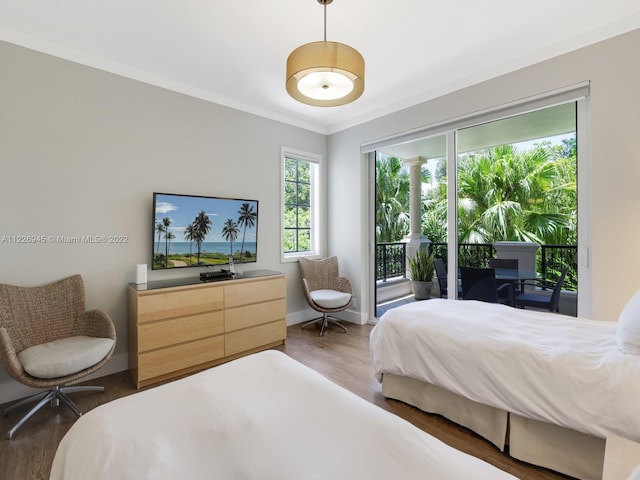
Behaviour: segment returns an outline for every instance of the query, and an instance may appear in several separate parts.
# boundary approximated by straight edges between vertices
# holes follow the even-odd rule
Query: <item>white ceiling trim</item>
[[[189,84],[171,79],[90,54],[77,49],[70,48],[44,39],[5,28],[0,27],[0,40],[22,47],[69,61],[168,90],[255,115],[326,135],[329,133],[326,127],[268,110],[199,88]]]

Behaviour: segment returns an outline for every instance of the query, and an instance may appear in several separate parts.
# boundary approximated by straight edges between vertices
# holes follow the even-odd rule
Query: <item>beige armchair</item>
[[[106,363],[114,351],[116,338],[114,324],[108,315],[100,310],[85,311],[85,297],[83,280],[79,274],[46,285],[33,287],[24,287],[0,284],[0,360],[11,377],[24,385],[47,390],[24,399],[6,408],[5,414],[28,403],[38,402],[7,434],[8,439],[35,413],[49,402],[54,406],[58,406],[60,400],[71,408],[78,417],[83,413],[66,394],[78,391],[104,391],[104,387],[92,386],[65,386],[96,371]]]
[[[320,326],[320,333],[321,337],[329,323],[336,325],[347,333],[347,329],[336,319],[328,314],[346,310],[352,301],[352,289],[350,281],[346,278],[339,276],[338,263],[338,258],[334,256],[325,259],[315,260],[304,258],[299,259],[305,297],[310,307],[324,315],[304,324],[303,329],[309,325],[315,324]]]

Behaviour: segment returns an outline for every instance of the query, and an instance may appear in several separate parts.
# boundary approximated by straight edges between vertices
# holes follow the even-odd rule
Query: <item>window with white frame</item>
[[[282,202],[281,207],[282,261],[293,261],[302,256],[318,256],[320,252],[320,230],[319,173],[321,157],[318,155],[282,147]]]

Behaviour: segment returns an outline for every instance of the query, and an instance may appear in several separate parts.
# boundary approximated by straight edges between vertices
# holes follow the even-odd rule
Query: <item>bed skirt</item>
[[[584,480],[600,480],[602,476],[605,446],[605,439],[600,438],[548,423],[530,419],[473,401],[442,388],[410,378],[385,373],[383,377],[382,392],[385,397],[395,399],[414,406],[426,412],[439,414],[456,423],[468,428],[492,443],[503,452],[508,444],[509,455],[522,461],[547,468]]]

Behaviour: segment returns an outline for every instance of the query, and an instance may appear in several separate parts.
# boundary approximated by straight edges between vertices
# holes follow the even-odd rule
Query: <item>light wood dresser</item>
[[[205,283],[196,278],[159,281],[138,285],[129,283],[128,292],[129,324],[129,368],[135,384],[139,388],[201,370],[255,352],[283,344],[286,340],[286,290],[285,275],[268,270],[256,270],[242,273],[233,279]]]

